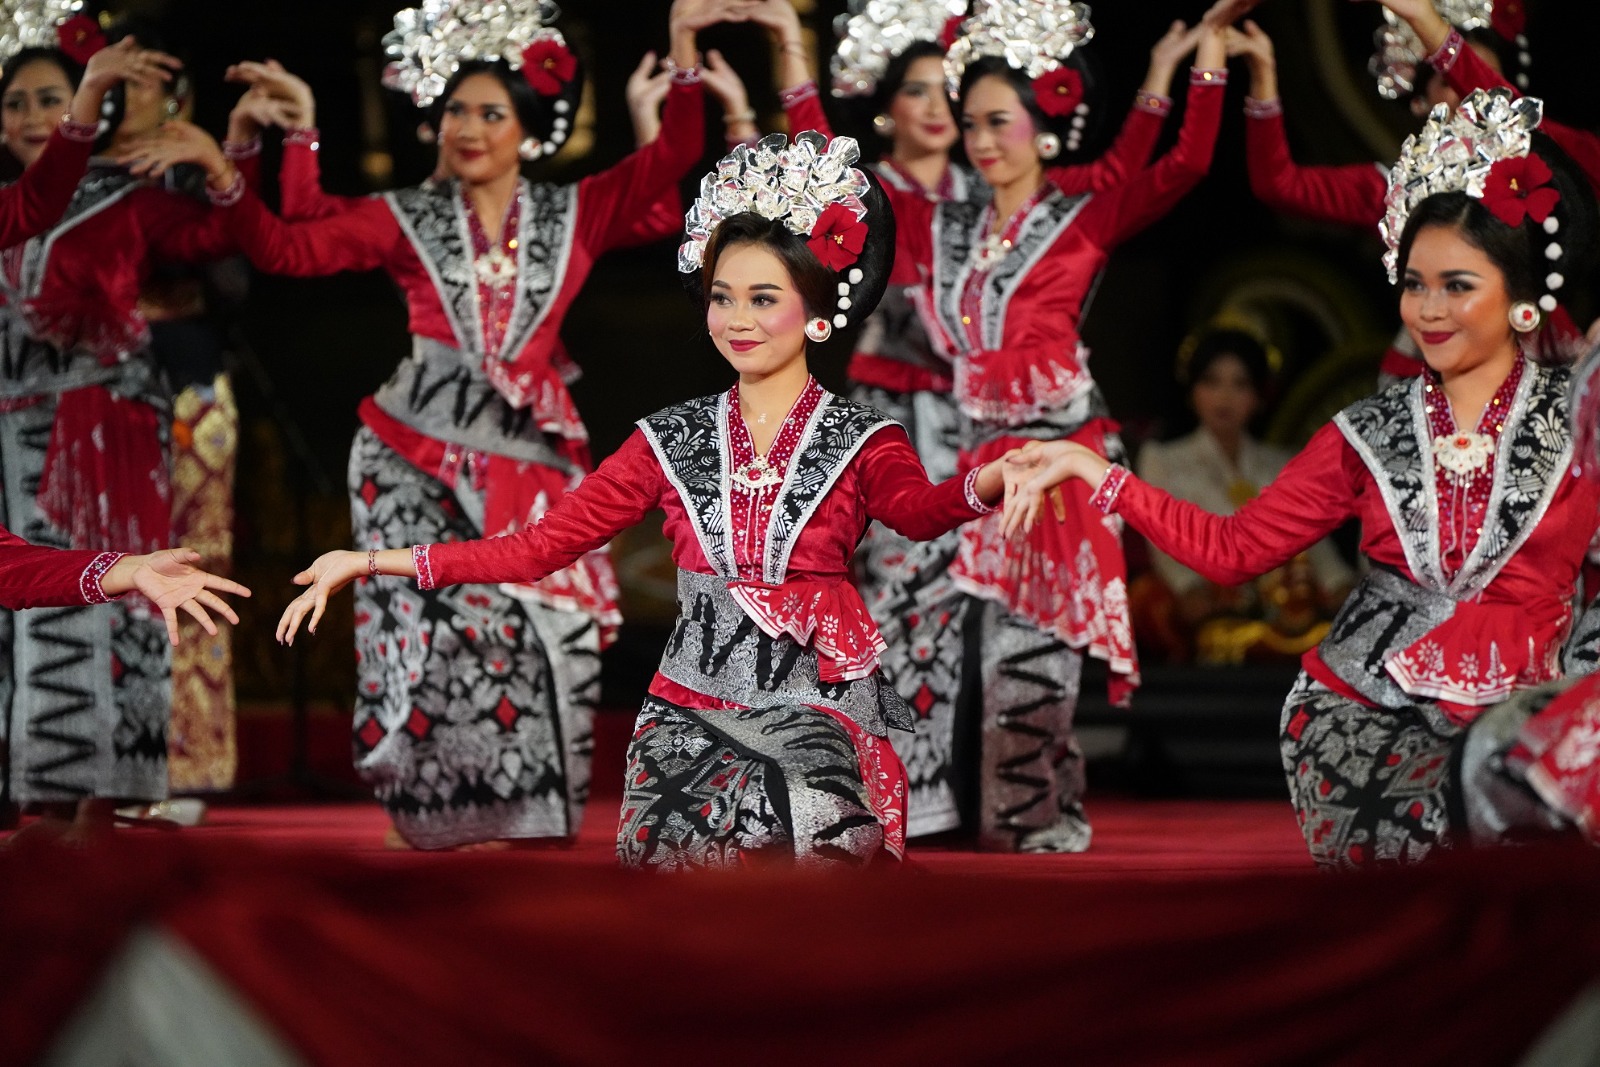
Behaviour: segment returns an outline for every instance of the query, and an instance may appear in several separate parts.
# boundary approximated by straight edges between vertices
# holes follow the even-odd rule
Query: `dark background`
[[[1236,62],[1228,111],[1211,176],[1171,214],[1117,251],[1082,328],[1097,378],[1133,440],[1169,432],[1185,417],[1171,366],[1183,337],[1227,308],[1267,331],[1285,358],[1272,437],[1298,444],[1343,401],[1370,388],[1377,358],[1397,326],[1376,237],[1275,216],[1252,199],[1245,178],[1242,103],[1249,74]],[[306,281],[259,277],[235,320],[236,384],[243,410],[236,571],[258,591],[236,640],[241,701],[278,702],[288,698],[297,654],[303,696],[347,707],[354,686],[347,599],[318,636],[287,653],[271,642],[272,621],[292,592],[286,578],[316,553],[349,542],[343,473],[358,401],[384,380],[408,349],[403,306],[387,277],[375,273]],[[406,98],[378,87],[382,39],[396,5],[337,1],[239,4],[176,0],[117,7],[155,20],[196,74],[198,121],[219,134],[237,91],[220,80],[224,66],[241,58],[277,58],[312,83],[318,95],[324,178],[331,193],[360,193],[420,181],[432,167],[432,151],[414,138],[418,115]],[[586,375],[572,390],[593,435],[596,460],[612,452],[639,417],[667,403],[725,387],[730,377],[678,283],[671,241],[602,258],[567,319],[562,333]],[[1301,163],[1349,163],[1391,157],[1415,122],[1404,105],[1380,100],[1366,71],[1378,5],[1337,0],[1269,0],[1255,15],[1276,41],[1289,135]],[[665,49],[668,4],[662,0],[573,0],[558,24],[583,58],[593,136],[532,172],[537,179],[571,181],[620,159],[633,146],[622,86],[645,49]],[[1534,93],[1546,97],[1550,116],[1586,129],[1600,124],[1590,63],[1600,19],[1594,4],[1547,0],[1531,6]],[[1200,0],[1107,1],[1092,8],[1097,35],[1089,48],[1102,73],[1108,138],[1143,76],[1150,46],[1174,17],[1192,21],[1205,9]],[[639,531],[618,544],[630,627],[607,661],[608,700],[633,703],[658,649],[647,630],[663,608],[650,589],[663,564],[656,531]],[[744,74],[764,129],[781,129],[766,40],[751,27],[722,27],[703,36]],[[813,363],[823,384],[841,390],[848,343],[835,343]],[[825,43],[840,0],[802,1],[803,18]],[[858,116],[836,108],[837,129],[874,142]],[[264,166],[269,192],[278,157],[270,137]],[[706,129],[715,143],[722,124],[713,110]]]

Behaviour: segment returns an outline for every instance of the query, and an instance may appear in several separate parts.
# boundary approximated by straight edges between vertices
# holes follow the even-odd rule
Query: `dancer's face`
[[[1415,236],[1406,266],[1400,305],[1401,318],[1431,368],[1447,377],[1473,370],[1491,361],[1515,355],[1509,318],[1511,300],[1503,273],[1483,251],[1465,239],[1456,227],[1439,225],[1425,227]]]
[[[1260,398],[1245,363],[1234,354],[1222,354],[1211,360],[1193,383],[1191,399],[1198,420],[1214,437],[1232,440],[1242,434],[1257,411]]]
[[[439,133],[440,155],[446,169],[467,184],[481,184],[500,178],[519,167],[518,147],[525,135],[518,119],[509,93],[501,82],[491,75],[479,73],[464,78],[444,107]]]
[[[723,249],[714,269],[711,293],[707,309],[707,327],[719,351],[743,378],[762,378],[778,372],[805,358],[807,312],[803,300],[783,262],[769,250],[756,244],[739,244]]]
[[[49,138],[70,106],[73,90],[64,71],[57,64],[43,60],[37,60],[27,64],[15,75],[0,102],[0,130],[3,130],[5,145],[24,167],[30,166],[40,157]]]
[[[1032,119],[1015,89],[1002,76],[990,75],[978,79],[969,89],[963,102],[962,126],[966,155],[992,187],[1003,188],[1021,180],[1035,183],[1042,178],[1042,162],[1034,143],[1035,128]]]
[[[895,123],[894,143],[896,155],[917,156],[948,153],[958,137],[945,86],[943,60],[936,56],[925,56],[908,64],[905,78],[890,102],[888,113]]]

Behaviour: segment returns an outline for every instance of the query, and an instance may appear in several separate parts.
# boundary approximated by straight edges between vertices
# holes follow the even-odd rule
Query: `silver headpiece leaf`
[[[54,48],[59,46],[58,27],[72,17],[81,13],[84,0],[0,0],[0,63],[7,61],[25,48],[40,47]]]
[[[1369,72],[1375,77],[1380,95],[1391,100],[1400,99],[1417,91],[1417,69],[1427,58],[1428,50],[1406,22],[1385,7],[1383,11],[1384,23],[1374,34],[1375,53],[1369,63]],[[1462,33],[1492,27],[1495,0],[1433,0],[1435,9],[1449,23]]]
[[[864,199],[871,185],[865,174],[853,166],[860,158],[856,140],[845,136],[830,140],[814,130],[799,133],[792,144],[783,133],[768,135],[754,146],[740,145],[718,163],[716,169],[703,177],[698,198],[686,215],[686,240],[680,247],[678,257],[679,270],[688,274],[702,268],[706,243],[720,222],[733,215],[751,211],[769,220],[781,220],[790,232],[809,237],[823,211],[832,204],[844,204],[859,221],[868,215]]]
[[[856,97],[872,95],[891,62],[911,45],[921,42],[940,43],[948,21],[965,13],[968,0],[852,0],[849,11],[835,19],[835,29],[839,39],[838,47],[830,62],[833,95],[837,97]]]
[[[1531,136],[1542,120],[1543,101],[1530,97],[1514,97],[1509,89],[1475,90],[1453,113],[1445,103],[1435,107],[1421,131],[1405,139],[1398,161],[1390,171],[1385,198],[1385,216],[1378,226],[1386,246],[1384,261],[1391,284],[1398,280],[1398,250],[1411,212],[1421,201],[1435,194],[1460,191],[1476,199],[1482,198],[1491,167],[1502,160],[1529,156],[1533,146]]]
[[[971,63],[988,56],[1002,56],[1012,68],[1023,72],[1031,80],[1058,68],[1076,48],[1088,43],[1094,35],[1088,4],[1063,0],[978,0],[973,17],[964,22],[961,34],[947,52],[945,64],[947,81],[953,93],[959,86],[962,75]]]
[[[560,32],[549,25],[560,15],[557,6],[547,0],[426,0],[417,7],[402,9],[394,15],[394,29],[381,40],[389,61],[382,76],[384,86],[409,94],[418,107],[426,108],[443,90],[463,60],[502,60],[514,70],[522,68],[524,51],[537,41],[551,41],[565,48],[566,42]]]

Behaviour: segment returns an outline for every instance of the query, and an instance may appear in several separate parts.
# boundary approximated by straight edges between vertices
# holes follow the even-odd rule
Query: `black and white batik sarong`
[[[1303,673],[1285,702],[1281,720],[1280,751],[1296,815],[1313,858],[1319,866],[1332,868],[1415,862],[1438,848],[1497,843],[1556,831],[1563,825],[1507,767],[1505,759],[1523,724],[1568,683],[1559,683],[1518,693],[1480,713],[1468,726],[1457,724],[1428,702],[1400,708],[1376,707],[1342,696]]]
[[[645,701],[630,742],[617,849],[622,865],[667,870],[736,866],[755,860],[791,860],[803,866],[864,865],[884,852],[884,829],[873,809],[851,734],[833,715],[803,705],[716,711],[690,710],[653,696]]]
[[[559,611],[511,594],[498,586],[470,585],[421,592],[410,580],[386,577],[357,582],[355,612],[358,679],[353,727],[355,764],[406,840],[419,848],[442,848],[485,840],[572,836],[579,828],[589,789],[593,706],[598,694],[598,631],[593,619],[581,612]],[[359,548],[481,538],[475,495],[423,474],[362,427],[353,445],[349,471],[354,539]]]
[[[92,797],[146,802],[167,796],[166,736],[171,706],[170,648],[161,614],[142,597],[130,596],[106,604],[0,612],[0,706],[4,707],[5,796],[13,804],[69,802]],[[0,413],[0,523],[31,542],[52,547],[70,547],[66,534],[43,517],[36,500],[57,405],[53,393],[17,410]]]

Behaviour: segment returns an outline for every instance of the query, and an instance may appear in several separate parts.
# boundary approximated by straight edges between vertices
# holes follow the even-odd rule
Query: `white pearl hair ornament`
[[[1557,272],[1551,272],[1545,279],[1547,288],[1553,291],[1562,288],[1565,280],[1563,275]]]
[[[836,315],[833,320],[834,326],[842,329],[848,325],[848,317],[842,313]]]
[[[1081,115],[1079,115],[1074,117],[1071,121],[1072,128],[1075,130],[1082,130],[1086,125],[1086,119]]]
[[[1560,230],[1560,223],[1559,219],[1556,215],[1552,214],[1545,219],[1543,224],[1543,228],[1547,234],[1554,235]]]
[[[558,114],[566,114],[570,109],[570,103],[565,100],[557,100],[554,105],[554,111]]]
[[[849,297],[841,297],[837,302],[838,308],[842,311],[847,311],[852,307],[852,302]]]
[[[838,295],[843,296],[848,296],[850,289],[849,283],[845,282],[840,282],[837,287]]]
[[[1558,260],[1562,257],[1563,249],[1559,243],[1553,242],[1546,247],[1545,252],[1547,259],[1554,261]]]
[[[1527,89],[1529,85],[1529,78],[1524,74],[1517,74],[1516,81],[1520,89]]]
[[[1074,108],[1074,113],[1079,116],[1087,116],[1090,110],[1089,105],[1085,102],[1081,102]]]
[[[1548,293],[1540,297],[1539,302],[1539,307],[1548,313],[1554,312],[1557,306],[1557,302],[1554,296]]]
[[[853,268],[849,271],[848,280],[852,285],[860,283],[864,277],[863,272],[858,268]]]

